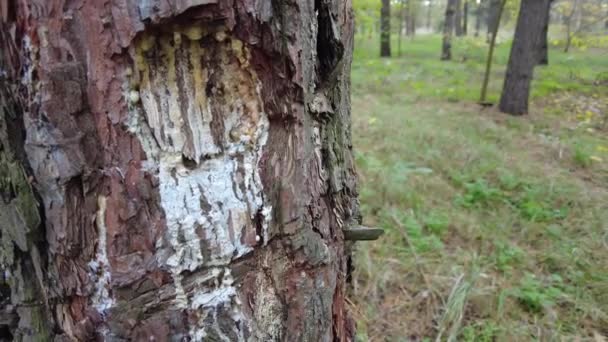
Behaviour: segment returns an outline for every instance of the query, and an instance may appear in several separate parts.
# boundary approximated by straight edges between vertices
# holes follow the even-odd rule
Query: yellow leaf
[[[602,162],[603,160],[602,158],[595,156],[590,156],[590,159],[596,162]]]

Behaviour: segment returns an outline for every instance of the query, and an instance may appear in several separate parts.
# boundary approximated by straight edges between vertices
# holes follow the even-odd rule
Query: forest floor
[[[377,58],[377,41],[357,37],[352,79],[353,135],[360,182],[360,195],[365,225],[385,228],[386,234],[377,241],[357,244],[355,290],[351,299],[360,341],[443,341],[451,337],[459,341],[527,341],[531,340],[608,341],[608,50],[590,49],[566,54],[553,47],[550,52],[550,65],[537,68],[532,95],[530,116],[512,117],[477,105],[486,49],[484,41],[467,38],[454,41],[454,61],[439,62],[440,36],[426,36],[402,41],[402,56],[389,59]],[[498,99],[510,47],[506,43],[499,45],[490,88],[490,100]]]

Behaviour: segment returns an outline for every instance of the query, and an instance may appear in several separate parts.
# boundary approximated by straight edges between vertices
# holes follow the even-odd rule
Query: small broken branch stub
[[[384,230],[379,228],[374,228],[363,226],[353,226],[355,227],[348,228],[343,230],[344,234],[344,239],[350,241],[370,241],[377,240],[380,236],[384,234]]]

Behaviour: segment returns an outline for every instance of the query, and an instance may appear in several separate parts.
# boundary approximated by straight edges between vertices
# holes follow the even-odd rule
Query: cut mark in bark
[[[110,308],[114,305],[114,299],[112,298],[108,289],[111,285],[111,275],[109,262],[107,254],[107,230],[105,221],[106,207],[106,196],[99,196],[97,203],[98,209],[96,215],[96,224],[98,232],[98,240],[96,249],[96,258],[88,263],[91,271],[91,279],[95,279],[95,289],[91,299],[92,305],[100,314],[105,315]]]
[[[319,61],[320,74],[319,77],[322,83],[328,79],[341,59],[344,53],[344,46],[340,39],[338,28],[329,8],[329,4],[323,0],[315,0],[315,9],[317,13],[317,24],[318,28],[317,35],[317,57]]]
[[[252,251],[258,240],[268,242],[268,226],[272,208],[265,204],[263,188],[258,169],[258,165],[267,137],[269,126],[260,93],[261,84],[253,68],[249,66],[250,51],[242,42],[219,29],[196,26],[175,28],[174,32],[146,32],[136,43],[134,56],[137,72],[131,80],[130,87],[139,87],[140,105],[131,105],[130,130],[138,135],[149,159],[158,163],[158,169],[154,171],[159,179],[159,188],[167,226],[164,237],[156,242],[160,257],[173,276],[176,292],[175,303],[193,318],[191,337],[197,340],[216,336],[224,340],[244,340],[245,322],[229,268],[212,272],[219,277],[216,286],[199,285],[194,291],[184,288],[182,273],[194,271],[203,267],[223,267]],[[233,321],[233,327],[219,326],[220,319],[225,320],[227,316]],[[256,220],[260,227],[256,229]]]

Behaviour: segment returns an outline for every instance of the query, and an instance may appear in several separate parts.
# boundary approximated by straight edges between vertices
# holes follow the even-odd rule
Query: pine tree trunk
[[[457,4],[457,0],[448,0],[446,8],[444,24],[443,31],[442,52],[441,56],[441,60],[451,60],[452,57],[451,52],[451,46],[452,36],[454,29],[454,19],[455,9]]]
[[[534,67],[538,61],[538,49],[543,31],[544,21],[537,19],[542,17],[547,8],[547,4],[550,0],[522,0],[514,38],[512,46],[500,102],[500,111],[514,115],[522,115],[528,113],[528,103],[530,91],[530,87],[533,76]]]
[[[541,35],[540,39],[539,50],[538,65],[549,65],[548,52],[548,31],[550,19],[551,5],[552,1],[551,0],[547,2],[547,7],[542,14],[543,26]]]
[[[380,28],[381,42],[380,53],[381,57],[391,57],[390,36],[390,0],[382,0],[381,14],[380,23]]]
[[[230,1],[198,0],[168,2],[159,0],[73,1],[48,0],[2,1],[0,15],[0,267],[4,277],[0,284],[0,338],[18,341],[244,341],[349,341],[355,332],[345,306],[348,255],[342,229],[360,221],[350,138],[349,76],[353,44],[351,2],[335,0]]]

